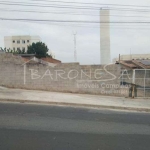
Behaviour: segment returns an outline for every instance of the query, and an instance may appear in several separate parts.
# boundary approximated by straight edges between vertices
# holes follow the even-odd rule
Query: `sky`
[[[0,18],[19,19],[54,20],[72,20],[81,21],[100,22],[99,9],[105,7],[110,8],[110,22],[138,22],[133,24],[129,23],[110,23],[111,59],[112,59],[124,54],[146,54],[150,53],[150,23],[138,23],[141,22],[150,22],[150,0],[128,0],[124,1],[118,0],[84,0],[72,1],[62,0],[55,2],[51,0],[42,0],[44,1],[36,0],[12,0],[0,1]],[[54,22],[42,21],[35,22],[37,21],[12,21],[0,20],[0,47],[4,47],[4,36],[27,35],[40,36],[42,41],[48,45],[49,50],[55,54],[55,58],[60,60],[65,63],[68,62],[74,62],[74,35],[76,32],[76,39],[77,61],[81,64],[100,64],[100,23],[70,23]],[[27,5],[27,6],[15,5],[19,3]],[[78,3],[65,3],[63,2],[80,2]],[[96,3],[94,4],[80,4],[82,3]],[[89,9],[78,9],[82,7]],[[41,5],[39,7],[34,5]],[[132,6],[126,6],[128,5],[134,5]],[[50,7],[53,5],[54,7]],[[48,13],[41,13],[46,12]]]

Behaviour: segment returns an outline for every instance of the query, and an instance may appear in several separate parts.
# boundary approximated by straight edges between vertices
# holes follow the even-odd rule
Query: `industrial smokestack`
[[[102,8],[100,11],[100,52],[101,64],[107,64],[111,63],[110,45],[110,14],[109,9],[106,8]]]

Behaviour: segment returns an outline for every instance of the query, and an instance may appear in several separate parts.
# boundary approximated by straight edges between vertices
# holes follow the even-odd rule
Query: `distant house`
[[[47,62],[58,64],[62,62],[61,61],[50,57],[46,57],[44,58],[44,57],[40,59]]]
[[[115,62],[118,64],[120,64],[124,67],[131,69],[150,69],[150,60],[148,59],[145,59],[141,60],[122,60]]]
[[[115,58],[113,59],[113,63],[116,63],[114,62],[119,61],[119,59],[122,61],[135,60],[150,60],[150,54],[133,54],[129,55],[121,55],[117,58]],[[119,58],[119,57],[120,57],[121,58]]]

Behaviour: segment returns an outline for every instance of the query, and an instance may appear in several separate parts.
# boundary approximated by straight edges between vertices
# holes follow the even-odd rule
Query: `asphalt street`
[[[150,114],[148,113],[127,112],[119,111],[115,111],[100,109],[75,108],[71,107],[60,107],[45,105],[10,103],[0,103],[0,150],[146,150],[150,149]]]

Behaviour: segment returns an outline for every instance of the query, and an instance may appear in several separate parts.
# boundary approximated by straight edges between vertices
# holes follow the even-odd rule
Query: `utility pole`
[[[74,61],[77,62],[77,56],[76,43],[76,38],[77,32],[72,34],[74,35]]]

